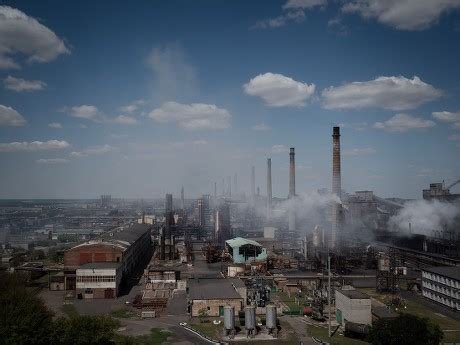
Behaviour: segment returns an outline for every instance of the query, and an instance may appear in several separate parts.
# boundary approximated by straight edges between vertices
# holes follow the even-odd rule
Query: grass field
[[[403,310],[403,312],[421,317],[426,318],[439,325],[444,332],[444,342],[460,342],[460,321],[438,313],[433,312],[429,307],[413,301],[409,299],[405,299],[406,309]],[[373,289],[360,289],[360,290],[382,302],[384,302],[385,294],[381,294],[377,292]]]
[[[120,308],[111,311],[110,314],[112,317],[119,318],[132,319],[139,318],[136,312],[131,309],[125,308]]]
[[[359,340],[345,337],[337,333],[329,340],[328,334],[328,330],[323,327],[317,327],[311,325],[307,326],[308,334],[315,337],[320,339],[326,342],[329,342],[334,345],[365,345],[369,343]]]
[[[157,328],[152,328],[150,334],[146,335],[136,336],[117,336],[115,340],[115,344],[125,345],[129,345],[133,344],[140,345],[161,345],[167,341],[168,337],[172,336],[172,333],[170,331]]]

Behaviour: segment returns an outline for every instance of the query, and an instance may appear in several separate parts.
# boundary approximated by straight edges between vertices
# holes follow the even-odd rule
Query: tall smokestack
[[[232,194],[232,187],[231,180],[231,176],[229,176],[227,177],[228,185],[228,193],[227,193],[230,198]]]
[[[289,172],[289,193],[288,198],[290,199],[294,199],[296,195],[295,192],[295,148],[291,147],[289,155],[290,159]],[[288,211],[288,227],[289,231],[295,231],[296,229],[296,219],[295,208],[293,204],[291,204]]]
[[[214,199],[217,199],[217,182],[214,182]]]
[[[332,136],[333,140],[332,154],[333,152],[332,163],[332,193],[336,195],[340,200],[341,196],[341,164],[340,141],[340,127],[333,127],[333,132]],[[334,248],[337,246],[340,239],[340,234],[342,226],[341,221],[341,216],[342,212],[341,208],[341,204],[335,202],[333,203],[332,218],[332,226],[331,243],[331,247]]]
[[[237,177],[237,173],[234,174],[234,179],[233,183],[234,193],[232,193],[236,196],[238,192]]]
[[[272,207],[272,186],[271,167],[271,158],[268,158],[267,161],[267,219],[269,220],[271,219]]]
[[[181,190],[181,209],[184,210],[185,208],[185,203],[184,192],[184,188],[182,185]]]
[[[291,198],[295,197],[295,148],[291,147],[289,156],[290,156],[289,176],[289,198]]]
[[[251,200],[253,204],[255,201],[255,168],[256,167],[252,166],[251,173]]]

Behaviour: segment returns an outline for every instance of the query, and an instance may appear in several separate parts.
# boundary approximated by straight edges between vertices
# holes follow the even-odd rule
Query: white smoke
[[[460,216],[460,207],[449,203],[441,202],[436,200],[432,201],[420,200],[407,202],[404,206],[396,215],[390,218],[388,224],[390,229],[400,231],[409,232],[409,224],[411,224],[411,232],[414,233],[432,236],[434,231],[441,231],[447,227],[451,227],[456,222],[456,217]]]

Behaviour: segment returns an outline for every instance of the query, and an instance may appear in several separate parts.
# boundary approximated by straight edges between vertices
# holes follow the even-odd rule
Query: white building
[[[345,326],[346,321],[361,324],[372,325],[371,302],[369,296],[357,290],[335,290],[336,306],[336,321],[343,326]]]
[[[118,291],[122,275],[120,263],[106,262],[99,262],[95,263],[88,263],[80,266],[76,271],[76,290],[78,298],[114,298],[118,295]]]
[[[455,310],[460,311],[460,267],[433,267],[429,268],[422,269],[422,293],[424,297],[436,302],[442,304]]]

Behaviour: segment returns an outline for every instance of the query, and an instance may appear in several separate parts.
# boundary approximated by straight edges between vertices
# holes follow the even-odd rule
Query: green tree
[[[52,318],[53,314],[48,310],[42,301],[30,290],[26,289],[25,284],[25,280],[18,274],[9,274],[4,272],[0,274],[0,344],[50,344],[52,333]]]
[[[106,315],[88,316],[75,315],[70,317],[61,317],[55,320],[54,325],[54,330],[53,343],[57,345],[62,344],[102,344],[113,344],[114,332],[119,325],[120,322]]]
[[[434,324],[427,319],[408,314],[402,314],[395,319],[389,320],[381,319],[374,324],[369,335],[369,341],[374,345],[397,345],[401,344],[412,345],[438,345],[443,337],[443,333],[438,324]]]

